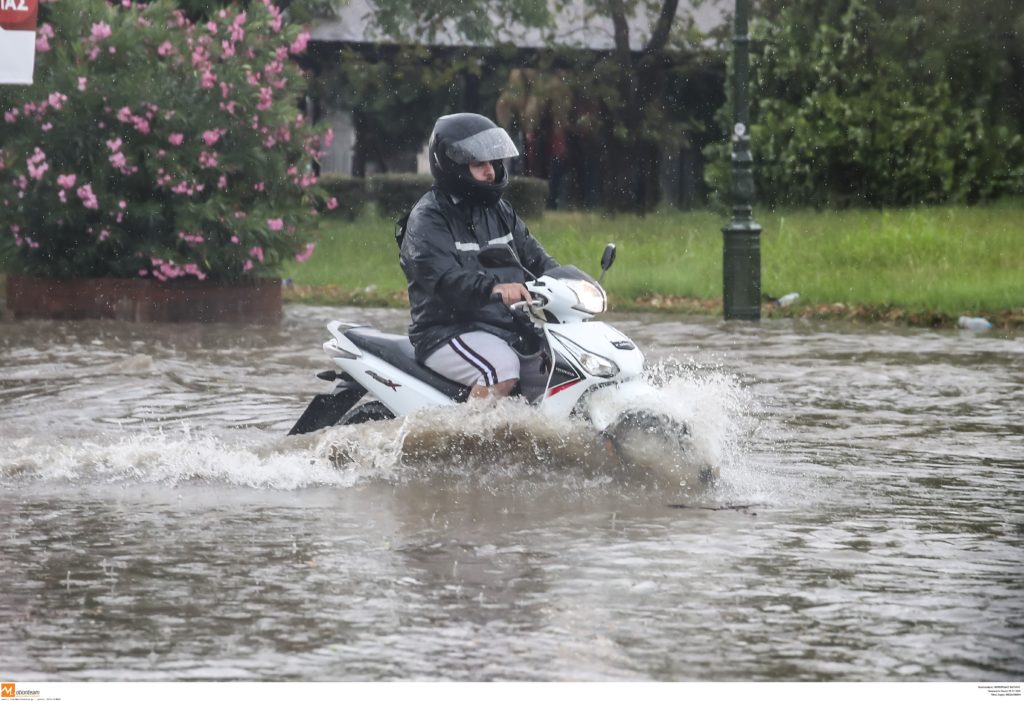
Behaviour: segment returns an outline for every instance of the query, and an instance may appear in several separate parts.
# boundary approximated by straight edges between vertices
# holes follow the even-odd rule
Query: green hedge
[[[542,217],[545,209],[548,191],[548,184],[546,180],[524,176],[512,177],[505,194],[504,199],[512,205],[519,216],[526,220],[528,224],[532,221]]]
[[[361,178],[337,174],[325,174],[319,182],[329,195],[336,198],[340,206],[329,214],[351,220],[363,213],[369,203],[373,203],[382,218],[397,219],[407,212],[432,185],[432,176],[424,174],[382,174]],[[521,176],[512,178],[504,198],[513,206],[518,214],[529,222],[543,217],[547,193],[547,181],[539,179]]]
[[[329,195],[336,198],[339,206],[327,214],[350,220],[357,218],[364,210],[370,200],[364,179],[332,173],[323,175],[320,179],[320,184]]]
[[[370,198],[376,205],[378,214],[382,217],[388,219],[398,219],[411,209],[425,192],[431,189],[433,181],[432,175],[426,174],[395,174],[387,173],[367,177],[367,186]]]

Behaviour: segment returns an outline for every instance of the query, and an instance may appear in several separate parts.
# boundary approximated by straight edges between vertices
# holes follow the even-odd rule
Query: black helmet
[[[492,205],[498,202],[509,182],[509,176],[502,159],[518,156],[519,152],[506,132],[484,116],[471,113],[459,113],[440,117],[435,124],[428,146],[431,173],[438,188],[447,193],[473,200],[481,204]],[[495,180],[491,183],[477,181],[468,170],[471,162],[492,162],[495,172]]]

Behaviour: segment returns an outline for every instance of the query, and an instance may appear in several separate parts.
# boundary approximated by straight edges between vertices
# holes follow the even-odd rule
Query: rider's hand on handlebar
[[[533,300],[526,287],[520,283],[502,283],[494,286],[492,290],[492,296],[500,296],[503,303],[509,306],[521,301],[532,303]]]

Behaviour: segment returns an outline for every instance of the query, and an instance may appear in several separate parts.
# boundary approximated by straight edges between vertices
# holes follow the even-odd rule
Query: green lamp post
[[[734,63],[734,123],[731,136],[732,146],[731,164],[732,168],[731,187],[732,219],[723,229],[724,238],[723,261],[723,296],[724,318],[756,321],[760,320],[761,275],[760,240],[761,227],[752,219],[752,204],[754,196],[753,163],[750,140],[748,87],[749,71],[749,41],[748,30],[749,0],[736,0],[735,10]]]

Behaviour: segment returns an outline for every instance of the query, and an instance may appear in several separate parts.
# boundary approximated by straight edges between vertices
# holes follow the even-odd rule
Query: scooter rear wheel
[[[384,404],[378,401],[371,401],[357,405],[350,410],[338,421],[337,425],[352,425],[366,423],[371,421],[390,420],[396,417]]]

